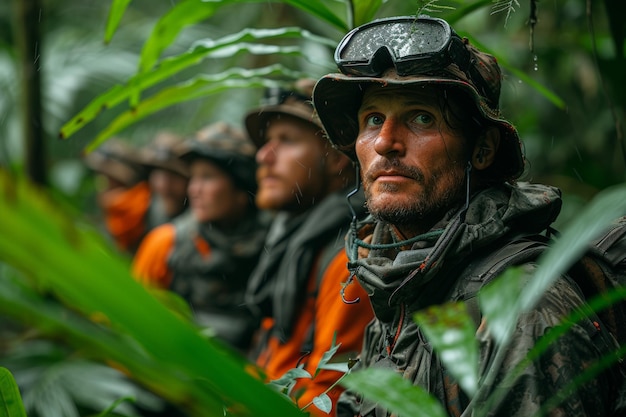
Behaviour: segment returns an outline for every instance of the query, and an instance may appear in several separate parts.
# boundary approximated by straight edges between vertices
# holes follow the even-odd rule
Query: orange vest
[[[348,259],[344,249],[333,258],[324,273],[318,288],[317,271],[311,272],[307,287],[307,297],[302,306],[291,337],[284,345],[276,336],[270,336],[256,362],[266,373],[269,380],[277,379],[300,364],[305,364],[304,369],[313,375],[321,358],[331,347],[333,339],[336,333],[336,344],[342,344],[334,357],[341,357],[343,362],[348,358],[355,359],[361,350],[365,327],[374,317],[367,293],[355,279],[347,288],[344,295],[346,300],[354,300],[360,297],[360,303],[348,304],[343,301],[340,294],[343,284],[349,277],[347,266]],[[300,379],[293,391],[298,406],[302,408],[323,392],[342,376],[338,371],[322,370],[312,379]],[[328,394],[333,404],[333,409],[330,415],[334,415],[336,402],[344,388],[336,386]],[[312,324],[314,328],[312,351],[307,355],[303,354],[302,349],[309,337]],[[317,417],[328,417],[328,415],[310,404],[306,411]],[[263,323],[263,330],[271,331],[272,318],[266,318]]]
[[[105,217],[105,223],[108,231],[120,249],[132,252],[136,249],[140,242],[146,232],[145,218],[150,204],[150,190],[147,182],[143,181],[127,189],[113,189],[105,192],[98,198],[103,209]]]
[[[167,263],[169,256],[175,245],[176,232],[175,227],[172,223],[167,223],[153,229],[143,240],[134,258],[132,266],[132,272],[136,279],[146,285],[156,286],[163,289],[169,288],[173,277],[173,273],[169,268]],[[211,249],[208,243],[203,239],[198,236],[194,236],[194,241],[196,248],[201,256],[207,257],[211,254]]]

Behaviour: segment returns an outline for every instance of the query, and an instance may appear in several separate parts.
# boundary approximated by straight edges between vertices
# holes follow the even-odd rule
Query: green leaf
[[[342,343],[336,344],[336,332],[333,336],[333,338],[330,349],[325,352],[322,357],[318,363],[315,371],[315,375],[317,375],[321,369],[330,369],[326,367],[328,363],[333,357],[336,353],[341,345]]]
[[[505,62],[500,62],[501,66],[519,78],[523,82],[527,83],[529,85],[560,109],[564,109],[566,108],[564,100],[555,93],[548,88],[537,81],[523,71],[509,65]]]
[[[289,370],[279,378],[275,380],[270,381],[268,385],[277,391],[287,396],[289,396],[299,379],[311,379],[312,377],[310,373],[301,367],[297,367]]]
[[[413,417],[444,417],[448,415],[439,402],[421,387],[411,385],[411,383],[389,369],[370,368],[351,373],[344,378],[343,383],[349,389],[361,394],[370,401],[376,402],[394,414]]]
[[[500,344],[506,343],[516,323],[520,313],[531,309],[550,286],[573,265],[587,249],[590,241],[600,235],[612,221],[626,213],[626,185],[620,185],[603,190],[589,203],[540,257],[538,261],[539,266],[532,274],[532,279],[527,271],[520,268],[512,268],[504,273],[502,277],[485,286],[479,295],[480,305],[491,331]]]
[[[476,392],[478,376],[478,344],[475,337],[476,325],[468,313],[465,303],[459,302],[433,306],[425,310],[415,313],[414,318],[437,353],[443,364],[458,381],[463,390],[471,397]]]
[[[318,372],[323,369],[324,370],[330,370],[339,372],[344,373],[348,372],[350,368],[349,367],[348,362],[329,362],[331,363],[327,363],[322,366],[318,366],[317,371]]]
[[[568,225],[547,251],[539,258],[539,267],[528,287],[520,296],[522,308],[527,309],[533,306],[541,295],[560,275],[564,274],[587,249],[590,242],[604,232],[611,222],[626,213],[626,183],[602,190]]]
[[[488,284],[480,291],[479,296],[480,307],[483,314],[489,327],[490,333],[495,339],[499,346],[504,346],[511,336],[522,308],[520,294],[526,291],[524,287],[528,280],[528,274],[522,267],[513,267],[508,269],[499,277],[493,282]]]
[[[109,43],[111,40],[121,20],[128,5],[130,4],[131,0],[113,0],[107,21],[106,25],[105,34],[105,43]]]
[[[540,83],[529,76],[528,74],[509,64],[503,56],[495,53],[485,46],[469,35],[465,34],[477,48],[485,52],[493,55],[497,58],[499,66],[515,75],[523,82],[528,84],[560,109],[565,109],[565,102],[555,93]]]
[[[278,386],[285,386],[296,380],[301,378],[305,378],[310,379],[312,377],[309,372],[300,367],[291,369],[279,378],[275,380],[270,381],[271,384]]]
[[[215,13],[222,5],[234,2],[235,1],[221,1],[217,2],[211,1],[189,0],[185,0],[178,3],[159,19],[154,28],[148,40],[144,43],[139,64],[138,73],[146,72],[156,64],[162,52],[172,43],[183,28],[206,19]]]
[[[209,40],[198,41],[188,52],[162,61],[158,67],[148,72],[136,74],[124,85],[117,85],[94,99],[82,110],[61,127],[60,134],[61,139],[67,139],[99,115],[102,111],[110,109],[127,100],[134,101],[130,98],[139,92],[157,84],[200,62],[205,58],[213,56],[220,58],[240,52],[246,51],[250,53],[271,54],[281,54],[292,55],[300,53],[292,47],[275,47],[270,48],[256,47],[249,42],[291,38],[304,38],[327,44],[335,44],[328,39],[316,36],[307,31],[297,28],[289,27],[287,28],[254,30],[256,29],[246,29],[215,41]]]
[[[315,406],[320,410],[328,414],[331,412],[332,408],[332,402],[329,396],[325,393],[321,394],[321,395],[314,397],[312,401],[314,406]]]
[[[223,415],[224,408],[233,406],[232,415],[267,415],[298,416],[303,415],[292,402],[272,390],[248,372],[249,363],[217,342],[202,337],[195,327],[175,316],[130,275],[129,262],[103,243],[97,231],[77,221],[77,216],[61,212],[47,194],[20,178],[9,176],[0,169],[0,193],[4,197],[0,228],[4,236],[0,241],[0,259],[22,271],[52,293],[38,299],[32,291],[25,301],[36,307],[34,311],[20,308],[14,300],[21,295],[15,292],[0,303],[0,309],[13,309],[15,319],[28,320],[28,314],[40,312],[32,324],[50,331],[50,324],[73,334],[67,342],[81,348],[86,345],[100,347],[92,352],[104,361],[113,359],[148,386],[160,389],[159,393],[170,399],[169,386],[184,390],[184,397],[175,398],[179,404],[184,404],[198,415]],[[81,331],[74,320],[70,325],[64,323],[60,314],[49,318],[41,312],[52,294],[73,307],[65,311],[65,318],[71,317],[71,312],[80,312],[82,317],[100,317],[99,324],[82,323],[85,331]],[[106,343],[97,339],[97,328],[105,337]]]
[[[281,0],[285,3],[298,8],[315,17],[316,17],[340,30],[340,31],[345,32],[349,30],[348,26],[346,24],[340,17],[335,14],[326,6],[327,0]]]
[[[383,3],[383,0],[353,0],[352,3],[354,7],[354,18],[353,27],[359,26],[372,20]]]
[[[453,11],[448,12],[445,16],[445,20],[452,25],[453,24],[475,11],[492,4],[494,0],[480,0],[469,3],[471,4],[460,3],[455,7]]]
[[[0,417],[26,417],[26,413],[22,402],[18,386],[9,370],[3,367],[0,367]]]
[[[226,5],[240,3],[265,3],[267,0],[222,0],[218,2],[214,1],[186,0],[179,3],[158,21],[150,37],[144,45],[139,66],[139,72],[146,71],[154,66],[163,50],[169,46],[183,28],[209,18],[220,8]],[[321,0],[283,0],[283,2],[299,8],[314,16],[322,19],[343,31],[347,30],[345,23],[329,10]]]
[[[147,116],[169,107],[178,103],[205,97],[224,91],[236,88],[259,88],[276,86],[277,82],[259,77],[275,74],[283,74],[297,79],[303,74],[292,72],[279,65],[252,70],[234,69],[212,76],[203,76],[173,87],[162,90],[153,96],[141,102],[135,109],[124,112],[117,117],[91,141],[85,149],[88,153],[112,136]]]

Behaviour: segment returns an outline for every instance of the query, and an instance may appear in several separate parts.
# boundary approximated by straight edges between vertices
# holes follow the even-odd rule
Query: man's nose
[[[400,122],[393,118],[387,118],[383,123],[374,142],[374,149],[379,155],[398,154],[403,155],[405,151],[404,135],[404,131]]]
[[[276,153],[275,144],[273,141],[268,141],[259,148],[256,154],[256,160],[258,164],[270,164],[275,158]]]

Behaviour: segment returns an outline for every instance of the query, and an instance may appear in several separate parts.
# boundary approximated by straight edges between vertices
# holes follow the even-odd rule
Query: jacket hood
[[[471,200],[468,209],[451,213],[440,223],[440,227],[421,237],[409,250],[399,251],[382,245],[393,242],[390,226],[384,223],[375,223],[371,220],[360,229],[360,236],[348,236],[347,249],[350,258],[349,267],[369,294],[377,316],[382,320],[392,311],[390,307],[399,301],[410,298],[412,304],[427,306],[437,301],[431,291],[424,291],[423,287],[443,269],[449,270],[469,262],[468,256],[504,239],[511,239],[518,236],[542,232],[555,220],[561,209],[561,193],[557,188],[538,184],[521,183],[514,185],[507,184],[482,191]],[[358,257],[355,256],[357,246],[361,246]]]

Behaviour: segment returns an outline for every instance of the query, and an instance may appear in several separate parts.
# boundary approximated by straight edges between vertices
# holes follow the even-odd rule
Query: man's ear
[[[489,167],[493,163],[500,144],[500,130],[496,127],[488,127],[478,139],[472,153],[472,159],[471,159],[473,168],[477,170],[483,170]]]

